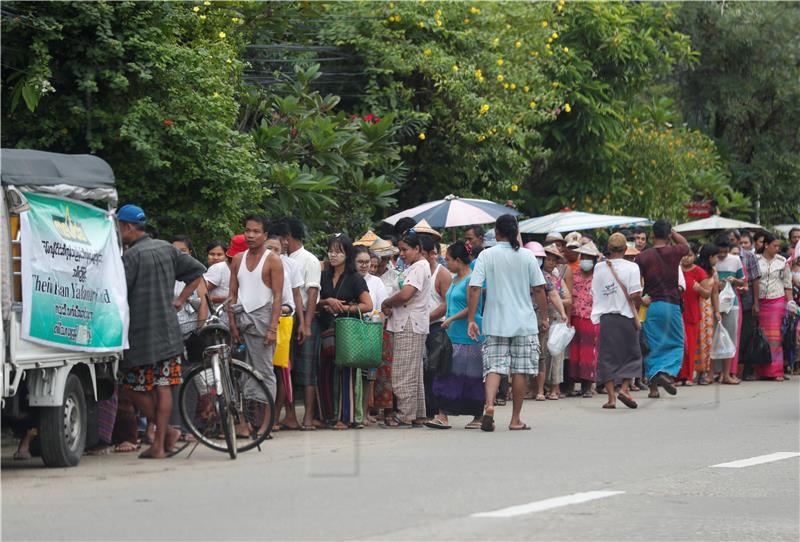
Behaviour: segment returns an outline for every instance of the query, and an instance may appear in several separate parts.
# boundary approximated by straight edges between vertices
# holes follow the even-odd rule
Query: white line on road
[[[742,468],[756,465],[800,456],[800,452],[776,452],[778,453],[769,454],[720,464],[712,465],[711,468]]]
[[[624,491],[590,491],[532,502],[527,504],[510,507],[490,512],[476,513],[471,515],[471,517],[480,518],[506,518],[538,512],[569,505],[581,503],[625,493]]]

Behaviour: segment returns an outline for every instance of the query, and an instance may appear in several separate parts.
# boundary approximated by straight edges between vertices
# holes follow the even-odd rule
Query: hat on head
[[[627,240],[623,234],[618,232],[611,235],[608,240],[608,248],[616,252],[627,248]]]
[[[231,238],[229,247],[226,253],[227,257],[233,257],[240,253],[248,250],[248,246],[246,242],[244,234],[238,234]]]
[[[590,241],[576,250],[574,251],[580,254],[595,257],[600,257],[600,252],[597,248],[594,242]]]
[[[556,231],[548,233],[545,239],[545,243],[555,242],[560,241],[560,242],[564,242],[564,238],[562,234],[559,232],[554,232]]]
[[[390,257],[395,255],[399,253],[399,249],[391,244],[389,241],[379,238],[371,245],[370,249],[373,253],[382,258],[385,257]]]
[[[581,247],[581,234],[578,232],[570,232],[565,238],[566,244],[566,248],[573,250],[577,249]]]
[[[116,214],[118,221],[140,225],[145,224],[146,220],[145,214],[142,208],[138,206],[130,204],[126,204],[117,210]]]
[[[424,219],[419,222],[413,228],[417,234],[428,234],[433,236],[437,238],[437,239],[441,239],[441,234],[430,226],[428,222]]]
[[[484,237],[483,248],[489,248],[493,247],[497,245],[495,229],[493,228],[485,232]]]
[[[534,241],[532,241],[525,244],[524,247],[532,252],[536,257],[540,257],[544,258],[546,256],[545,251],[541,244]]]
[[[544,251],[547,255],[551,255],[557,258],[559,262],[565,261],[565,259],[559,250],[555,245],[551,244],[544,247]]]
[[[639,254],[640,252],[639,250],[632,246],[627,246],[624,256],[635,256]]]
[[[368,230],[363,236],[353,243],[353,246],[362,246],[371,247],[378,238],[378,237],[372,230]]]

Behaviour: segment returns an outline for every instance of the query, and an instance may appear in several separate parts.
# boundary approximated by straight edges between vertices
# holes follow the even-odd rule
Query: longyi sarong
[[[647,318],[644,323],[643,331],[650,349],[649,354],[644,361],[646,376],[649,380],[658,373],[663,372],[674,377],[679,373],[682,364],[684,349],[684,337],[683,322],[679,305],[661,301],[655,301],[650,304],[647,313]]]

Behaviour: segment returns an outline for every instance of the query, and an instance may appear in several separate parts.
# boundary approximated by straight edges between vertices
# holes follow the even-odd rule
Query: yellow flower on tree
[[[510,89],[512,90],[516,90],[516,85],[515,83],[511,83],[510,85]]]
[[[210,6],[211,4],[211,2],[207,0],[203,2],[205,6]]]
[[[497,46],[499,43],[499,38],[495,37],[497,38],[494,38],[492,44],[494,45],[492,46]]]
[[[504,83],[503,85],[504,89],[508,89],[509,88],[509,84],[508,83]]]
[[[522,44],[523,43],[519,40],[515,42],[515,47],[517,48],[521,48]]]
[[[423,52],[424,55],[426,56],[430,56],[432,53],[431,49],[425,49]]]
[[[435,21],[437,26],[441,27],[442,25],[442,21],[440,19],[436,19],[436,21]]]
[[[546,21],[542,21],[541,24],[541,25],[543,28],[547,28],[549,25],[550,24]]]
[[[238,24],[239,20],[239,18],[235,17],[234,16],[231,20],[234,24]]]
[[[198,12],[200,11],[200,7],[199,6],[195,6],[194,8],[193,6],[193,10],[194,12]]]
[[[488,104],[483,104],[480,108],[479,112],[480,114],[484,114],[489,111],[490,107]]]
[[[558,39],[559,36],[557,32],[554,31],[551,35],[551,38],[554,39]]]
[[[453,65],[451,69],[454,73],[457,73],[459,71],[459,67],[457,65]]]
[[[529,92],[529,86],[524,86],[523,89],[525,93]]]
[[[425,23],[423,21],[419,21],[418,23],[418,27],[420,28],[424,28],[425,27]]]
[[[516,184],[512,184],[511,189],[512,192],[518,192],[519,188],[520,187]]]
[[[486,136],[482,134],[478,136],[477,139],[478,142],[483,142],[486,138]]]
[[[222,31],[220,31],[218,35],[218,36],[220,39],[224,39],[226,37],[226,33]]]
[[[423,132],[418,135],[418,139],[421,141],[424,141],[426,138],[426,134]]]
[[[549,44],[545,44],[545,49],[550,50],[551,48],[550,44],[548,43]]]
[[[563,49],[562,49],[564,53],[569,53],[569,48],[567,47],[563,47]]]
[[[470,7],[469,11],[473,14],[480,14],[481,12],[482,11],[478,8],[473,6],[474,7]]]
[[[436,18],[440,18],[442,16],[442,12],[439,8],[439,10],[436,10],[435,15]]]
[[[482,77],[482,73],[481,69],[476,69],[474,73],[475,77],[478,78]]]
[[[565,103],[564,107],[564,111],[568,113],[571,112],[571,107],[569,103]]]
[[[506,128],[507,133],[510,135],[512,135],[513,131],[513,128],[510,126]]]
[[[537,104],[537,102],[535,101],[531,101],[529,104],[530,108],[532,109],[536,108]]]
[[[470,19],[468,18],[466,18],[463,20],[464,24],[470,24]]]
[[[201,21],[205,21],[207,17],[206,16],[206,15],[201,14],[200,16],[199,14],[199,18]]]
[[[501,74],[500,73],[497,77],[497,81],[502,82],[504,81],[504,76]]]

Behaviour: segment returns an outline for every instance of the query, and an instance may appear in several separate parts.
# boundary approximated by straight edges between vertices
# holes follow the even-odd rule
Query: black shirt
[[[358,303],[360,295],[365,292],[369,292],[365,279],[355,271],[347,270],[341,275],[337,284],[333,285],[333,269],[330,268],[323,271],[321,277],[320,301],[331,298],[336,298],[344,303],[353,305]],[[330,329],[334,324],[334,316],[322,309],[320,315],[320,325],[323,330]],[[346,314],[336,315],[339,316],[349,316]]]

